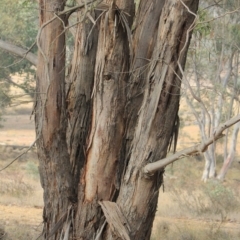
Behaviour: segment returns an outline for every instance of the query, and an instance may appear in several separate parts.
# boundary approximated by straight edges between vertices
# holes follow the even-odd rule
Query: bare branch
[[[180,59],[182,56],[184,50],[187,46],[188,40],[189,42],[190,33],[194,28],[196,26],[196,22],[198,18],[198,16],[189,9],[182,1],[182,0],[179,1],[184,5],[188,12],[192,14],[195,18],[193,22],[187,31],[186,40],[184,45],[180,52],[179,57],[177,61],[178,66],[180,71],[182,75],[182,80],[184,80],[183,82],[190,91],[191,94],[194,99],[200,103],[205,114],[207,114],[207,115],[209,122],[208,133],[208,137],[210,137],[211,127],[212,123],[211,122],[211,117],[208,110],[207,109],[201,98],[195,94],[187,78],[184,73],[183,69],[180,63]]]
[[[37,140],[36,138],[35,141],[23,152],[19,155],[13,160],[3,168],[1,170],[0,168],[0,172],[6,169],[16,161],[22,156],[28,152],[30,149],[31,151],[31,149],[35,144]]]
[[[223,131],[240,121],[240,114],[230,119],[224,123],[220,125],[212,135],[204,141],[203,141],[199,144],[193,146],[182,150],[170,156],[152,163],[147,164],[143,169],[143,172],[146,176],[147,177],[152,175],[157,171],[162,169],[175,161],[184,157],[193,155],[197,153],[201,153],[206,151],[208,146],[220,138],[224,136],[222,133],[223,133]]]
[[[23,58],[24,58],[30,62],[35,66],[37,65],[37,56],[34,54],[25,49],[22,48],[8,42],[4,41],[0,39],[0,48],[9,52],[17,55]]]
[[[237,8],[232,11],[227,12],[223,14],[208,20],[201,22],[199,22],[195,25],[198,25],[208,23],[216,20],[217,19],[222,18],[227,15],[229,15],[233,13],[239,12],[240,10],[240,8]]]
[[[9,76],[4,79],[2,80],[6,80],[4,81],[8,82],[16,87],[20,88],[21,89],[26,93],[32,97],[33,99],[34,95],[34,92],[32,92],[28,89],[22,85],[18,84],[19,83],[14,82],[10,76]]]

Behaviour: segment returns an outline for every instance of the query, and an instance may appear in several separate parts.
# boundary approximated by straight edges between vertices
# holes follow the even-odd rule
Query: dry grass
[[[197,161],[193,158],[189,158],[178,162],[166,169],[165,178],[165,190],[160,192],[159,204],[153,228],[152,240],[200,240],[204,239],[209,240],[235,240],[240,239],[240,230],[239,195],[240,189],[239,182],[234,179],[239,179],[240,164],[236,163],[229,171],[227,179],[224,183],[219,183],[211,182],[204,184],[199,180],[201,176],[204,163],[203,161]],[[39,183],[36,156],[33,151],[6,170],[0,173],[0,225],[8,235],[7,239],[16,240],[35,239],[41,233],[42,209],[42,189]],[[19,151],[12,150],[3,152],[0,156],[6,160],[0,161],[0,167],[5,166]],[[218,199],[224,205],[219,204]]]
[[[200,180],[204,163],[193,158],[189,158],[177,162],[167,168],[165,174],[165,191],[160,190],[159,204],[154,223],[152,236],[152,240],[231,240],[235,240],[240,239],[240,211],[239,207],[240,201],[240,194],[239,175],[240,165],[236,161],[229,171],[225,182],[221,184],[213,182],[203,184]],[[2,231],[7,232],[7,239],[18,240],[35,239],[41,233],[42,209],[42,189],[39,182],[36,154],[32,151],[23,157],[6,170],[0,173],[0,240]],[[4,128],[0,130],[0,143],[29,146],[34,140],[35,136],[33,122],[29,117],[32,103],[24,107],[20,106],[8,110],[8,115],[5,117]],[[181,129],[178,150],[189,146],[197,142],[199,138],[197,126],[186,126]],[[15,149],[0,145],[0,169],[8,163],[22,151],[17,148]],[[237,149],[240,150],[239,144]]]
[[[2,224],[0,220],[0,235],[1,233],[1,228],[4,235],[1,239],[6,240],[35,240],[40,236],[41,232],[41,225],[37,226],[25,224],[22,224],[22,222],[16,221],[9,221],[6,225],[6,222],[2,222]],[[0,236],[1,238],[1,234]]]
[[[169,166],[166,170],[165,177],[165,184],[164,193],[160,191],[159,204],[153,228],[152,240],[203,240],[235,240],[240,239],[240,188],[239,183],[236,179],[236,171],[240,171],[240,165],[236,162],[229,171],[228,176],[226,181],[222,183],[215,181],[210,181],[206,184],[201,182],[200,179],[204,163],[197,161],[193,158],[189,158],[175,163],[173,166]]]
[[[42,209],[43,203],[42,196],[43,192],[39,182],[39,178],[37,170],[37,163],[36,159],[32,159],[33,153],[25,157],[29,160],[21,160],[15,163],[4,171],[0,173],[0,240],[1,238],[1,228],[6,234],[3,239],[16,240],[25,240],[36,239],[40,234],[42,226]],[[0,161],[0,169],[9,163],[11,158],[8,157],[8,153],[4,151],[3,157],[9,159]]]
[[[24,146],[22,145],[29,146],[33,142],[35,138],[34,123],[32,119],[30,119],[30,114],[26,114],[28,115],[5,115],[4,118],[4,123],[3,121],[4,128],[0,128],[0,143],[3,144],[13,145],[17,145]],[[7,150],[11,151],[11,149],[5,149]],[[6,150],[1,150],[4,151]]]
[[[177,222],[169,220],[168,221],[162,220],[158,222],[157,226],[155,226],[155,230],[152,235],[152,240],[204,240],[239,240],[240,234],[239,230],[235,229],[236,230],[230,230],[230,227],[226,228],[223,224],[216,222],[202,222],[204,221],[195,222],[191,220],[188,221],[180,220]]]
[[[203,161],[198,161],[194,158],[189,158],[177,162],[167,168],[165,174],[165,191],[160,191],[159,205],[155,220],[153,229],[152,240],[176,240],[202,240],[229,239],[234,240],[240,239],[240,230],[239,195],[234,197],[230,193],[236,194],[240,192],[239,179],[240,165],[236,161],[229,171],[226,181],[220,185],[213,183],[203,184],[200,180],[204,163]],[[30,239],[36,239],[41,230],[42,212],[42,189],[39,183],[36,155],[33,150],[6,170],[0,173],[0,212],[2,213],[0,219],[0,228],[3,227],[8,234],[8,239],[17,239],[21,240]],[[4,166],[17,155],[21,152],[19,149],[9,149],[4,146],[0,146],[1,156],[0,167]],[[34,130],[30,136],[26,130],[30,126],[24,120],[22,124],[18,124],[14,134],[19,135],[21,131],[27,135],[26,137],[34,136]],[[5,131],[13,131],[9,120]],[[223,206],[219,206],[218,201],[218,193],[223,201]],[[18,145],[20,140],[14,140]],[[224,196],[230,196],[230,199]],[[208,197],[217,197],[212,199]],[[226,208],[227,212],[222,210]]]

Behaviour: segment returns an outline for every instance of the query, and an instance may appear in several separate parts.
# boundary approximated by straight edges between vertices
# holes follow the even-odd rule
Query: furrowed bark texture
[[[51,239],[84,239],[149,239],[157,205],[158,190],[162,183],[163,170],[146,179],[142,173],[142,168],[148,163],[161,159],[166,156],[170,141],[175,131],[175,126],[178,110],[181,82],[177,76],[181,77],[177,62],[184,67],[190,36],[189,29],[195,17],[187,10],[186,6],[195,13],[199,2],[191,0],[177,1],[141,0],[133,27],[134,0],[108,0],[103,2],[94,9],[78,11],[78,24],[75,36],[75,47],[69,75],[65,78],[65,38],[62,32],[66,21],[64,13],[56,16],[63,8],[64,2],[56,1],[49,3],[42,0],[40,4],[40,25],[44,26],[40,32],[37,81],[38,96],[36,110],[36,130],[38,138],[38,150],[42,183],[44,190],[44,238]],[[48,24],[44,24],[52,18]]]
[[[118,175],[121,170],[119,166],[119,159],[124,131],[124,110],[126,103],[126,91],[129,68],[129,47],[126,26],[119,24],[115,25],[115,21],[123,21],[122,17],[114,5],[111,6],[112,2],[108,1],[110,8],[105,12],[101,12],[102,16],[98,24],[99,32],[96,56],[94,83],[92,90],[92,105],[91,126],[86,147],[86,163],[81,174],[80,179],[81,185],[79,186],[78,199],[78,208],[76,216],[77,229],[76,236],[79,239],[93,239],[96,234],[97,230],[101,228],[104,219],[98,201],[103,200],[113,200],[114,197],[120,184]],[[129,2],[117,1],[118,7],[128,12],[133,12],[133,4],[129,6]]]
[[[69,155],[67,150],[66,137],[66,123],[65,84],[65,51],[63,46],[65,46],[65,34],[62,35],[64,18],[56,18],[45,26],[42,30],[39,40],[39,44],[40,48],[38,56],[37,75],[37,98],[36,113],[35,117],[36,121],[36,131],[40,173],[41,183],[44,190],[44,210],[43,214],[44,228],[43,236],[47,238],[52,235],[57,239],[61,239],[57,228],[62,228],[69,205],[69,201],[72,197],[73,191],[73,184],[70,168]],[[40,3],[40,22],[41,26],[54,17],[54,12],[62,10],[64,5],[64,1],[52,2],[42,0]],[[57,222],[59,226],[56,227]]]
[[[90,21],[79,24],[76,33],[74,56],[72,62],[70,75],[68,80],[70,85],[67,101],[68,103],[68,112],[69,122],[67,134],[68,138],[68,143],[70,155],[71,168],[74,179],[74,191],[75,213],[80,207],[82,215],[79,219],[78,214],[74,214],[75,221],[71,223],[73,227],[73,234],[75,237],[80,235],[87,229],[86,234],[83,239],[88,239],[88,234],[92,237],[94,232],[91,228],[93,224],[89,228],[85,227],[83,223],[91,222],[94,217],[99,218],[96,208],[94,212],[88,211],[88,205],[83,206],[85,184],[84,180],[79,183],[80,175],[84,175],[84,167],[86,163],[86,154],[88,141],[88,137],[92,120],[92,91],[94,83],[94,71],[96,59],[98,36],[98,26],[93,27],[93,25]],[[82,12],[78,12],[78,20],[82,19]],[[97,14],[92,11],[91,14],[94,18]],[[78,197],[78,191],[80,192]]]
[[[122,183],[117,202],[127,219],[131,229],[131,237],[137,239],[149,239],[152,225],[156,209],[158,196],[158,190],[161,185],[163,171],[150,177],[149,179],[144,178],[142,172],[142,167],[148,163],[166,157],[170,139],[173,129],[178,110],[180,90],[180,81],[176,75],[176,73],[181,76],[178,69],[177,60],[180,57],[179,61],[183,67],[185,64],[185,59],[188,43],[181,56],[179,55],[186,41],[186,33],[192,23],[194,18],[179,1],[167,1],[164,6],[160,18],[156,43],[151,59],[144,91],[144,96],[139,113],[138,119],[130,152],[131,156]],[[185,2],[192,11],[196,12],[198,4],[196,1],[187,1]]]
[[[123,150],[123,159],[128,162],[130,155],[126,154],[130,151],[136,125],[136,121],[138,117],[138,113],[141,106],[144,94],[144,90],[146,83],[148,72],[150,65],[150,61],[154,47],[156,43],[160,16],[165,0],[160,1],[156,0],[152,1],[144,0],[140,2],[140,4],[136,16],[133,33],[133,56],[131,64],[130,73],[130,77],[128,86],[127,97],[127,105],[125,111],[126,119],[127,119],[125,135]]]

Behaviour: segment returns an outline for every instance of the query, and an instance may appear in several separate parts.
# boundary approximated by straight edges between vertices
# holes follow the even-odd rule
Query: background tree
[[[187,71],[189,75],[189,82],[186,86],[186,91],[185,95],[188,103],[199,127],[201,139],[204,140],[210,135],[214,133],[220,122],[225,121],[240,112],[236,108],[239,104],[238,100],[239,90],[238,86],[239,52],[239,38],[237,32],[233,30],[239,26],[238,15],[239,3],[234,1],[221,1],[221,4],[215,4],[210,7],[206,7],[206,3],[202,6],[207,8],[204,8],[200,12],[199,22],[195,30],[189,56]],[[205,181],[209,178],[216,177],[216,141],[204,152],[205,164],[205,168],[201,179]],[[229,130],[227,130],[224,139],[222,155],[225,161],[229,162],[228,151]],[[238,128],[235,127],[232,140],[230,153],[232,160],[234,155],[233,150],[236,146],[237,134]],[[223,178],[222,174],[218,178]]]
[[[0,99],[1,104],[0,111],[4,109],[2,108],[7,105],[11,102],[11,96],[9,96],[8,91],[9,87],[13,85],[22,89],[33,97],[34,95],[34,83],[35,81],[34,76],[35,72],[35,68],[32,67],[33,63],[28,60],[20,59],[18,52],[14,52],[15,46],[13,45],[17,45],[20,50],[25,51],[33,45],[37,32],[37,25],[38,21],[37,14],[37,4],[32,1],[25,1],[11,0],[13,1],[2,0],[0,4],[0,13],[1,17],[0,32]],[[20,83],[12,81],[12,76],[16,74],[20,74],[24,76],[24,81]],[[30,55],[36,52],[36,47],[32,47]]]

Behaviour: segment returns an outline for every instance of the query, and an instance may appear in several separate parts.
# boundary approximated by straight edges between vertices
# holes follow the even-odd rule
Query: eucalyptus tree
[[[38,47],[36,100],[35,108],[36,142],[38,151],[40,180],[44,191],[43,230],[43,239],[149,239],[158,201],[159,189],[163,182],[163,175],[165,166],[187,155],[206,151],[207,147],[217,139],[223,131],[240,120],[239,115],[218,126],[214,134],[210,135],[199,144],[167,156],[168,151],[171,146],[176,150],[179,124],[178,114],[181,85],[186,58],[192,32],[197,20],[198,1],[194,0],[140,0],[136,6],[134,0],[78,1],[53,0],[55,1],[39,0],[39,29],[36,41]],[[73,34],[74,52],[66,57],[68,47],[67,38],[68,30]]]
[[[0,30],[0,92],[1,108],[7,105],[11,102],[11,97],[8,93],[9,86],[14,85],[22,89],[33,97],[34,95],[34,87],[32,87],[35,81],[34,77],[35,71],[33,67],[36,63],[36,55],[33,55],[37,48],[33,46],[29,55],[32,55],[35,60],[35,62],[32,62],[23,58],[19,58],[18,56],[24,57],[27,49],[31,47],[35,41],[35,39],[37,32],[38,20],[36,3],[29,1],[10,0],[12,1],[2,0],[0,4],[0,13],[1,17]],[[24,74],[24,81],[21,83],[14,82],[11,77],[16,74]]]
[[[202,5],[203,9],[199,10],[199,20],[194,32],[191,48],[189,55],[187,71],[190,80],[185,84],[186,88],[186,92],[185,96],[198,125],[202,141],[214,133],[220,122],[225,121],[240,112],[236,108],[239,104],[238,96],[239,94],[238,80],[239,58],[239,34],[237,30],[239,26],[239,19],[238,12],[240,6],[236,5],[238,1],[221,1],[207,8]],[[216,141],[204,152],[205,166],[202,177],[205,182],[208,178],[216,177]],[[222,145],[224,150],[222,155],[225,163],[229,162],[228,149],[229,130],[227,130],[224,138],[224,142]],[[238,129],[236,124],[232,139],[230,154],[232,160],[234,155],[233,151],[236,147]]]
[[[137,9],[133,0],[76,1],[74,6],[66,8],[66,1],[61,0],[51,1],[39,0],[39,15],[40,27],[37,39],[38,50],[37,79],[37,100],[35,108],[36,131],[41,183],[44,190],[44,225],[43,236],[47,239],[68,239],[70,235],[77,239],[149,239],[157,205],[158,191],[162,183],[164,168],[158,171],[142,171],[145,165],[165,157],[171,140],[178,130],[178,113],[181,82],[179,78],[180,74],[178,63],[184,68],[187,51],[199,1],[187,0],[162,1],[156,0],[140,0]],[[71,28],[75,26],[74,51],[71,63],[66,74],[66,40],[65,31]],[[71,14],[75,14],[76,22],[69,25]]]

